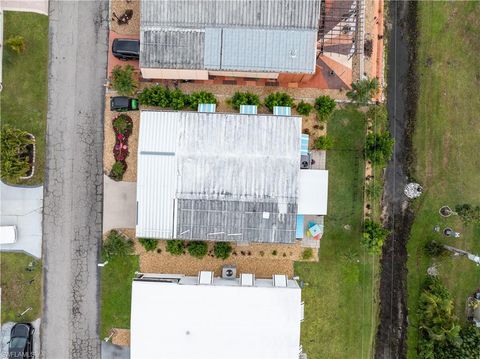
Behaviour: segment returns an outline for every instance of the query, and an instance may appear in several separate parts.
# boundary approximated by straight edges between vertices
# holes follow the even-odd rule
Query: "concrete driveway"
[[[0,181],[0,198],[1,202],[0,217],[0,225],[17,225],[17,243],[0,245],[0,251],[23,251],[36,257],[41,259],[42,251],[42,219],[43,197],[43,186],[37,187],[19,187],[9,186]]]
[[[103,231],[104,233],[112,229],[119,228],[135,228],[136,224],[136,182],[117,182],[104,175],[104,202]]]
[[[13,322],[7,322],[2,325],[0,331],[0,358],[8,358],[8,343],[10,340],[10,333],[11,329],[15,323]],[[35,358],[39,358],[38,353],[39,355],[40,349],[39,351],[40,345],[40,319],[31,322],[35,330],[33,341],[34,352]]]

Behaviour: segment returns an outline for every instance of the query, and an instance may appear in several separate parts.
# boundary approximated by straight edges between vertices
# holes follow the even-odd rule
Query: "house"
[[[137,174],[137,209],[136,236],[146,238],[274,243],[294,243],[296,238],[297,215],[307,214],[325,215],[327,210],[328,171],[301,169],[301,118],[293,116],[221,113],[158,111],[141,111]]]
[[[206,80],[211,76],[224,76],[277,79],[280,73],[301,74],[311,74],[315,72],[317,52],[317,35],[319,23],[321,0],[264,0],[260,1],[242,0],[142,0],[140,22],[140,66],[143,78],[165,79]]]
[[[214,277],[213,272],[200,272],[198,277],[162,274],[141,274],[132,283],[131,324],[131,359],[155,358],[210,359],[298,359],[302,351],[300,343],[300,326],[303,319],[303,304],[301,300],[301,290],[296,281],[288,278],[284,275],[275,275],[270,279],[256,279],[253,274],[242,274],[237,278],[230,279]]]

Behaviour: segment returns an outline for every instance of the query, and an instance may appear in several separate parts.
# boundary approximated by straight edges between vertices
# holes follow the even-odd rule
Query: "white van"
[[[17,232],[16,227],[15,225],[11,225],[9,226],[0,226],[0,244],[12,244],[16,242],[17,236]]]

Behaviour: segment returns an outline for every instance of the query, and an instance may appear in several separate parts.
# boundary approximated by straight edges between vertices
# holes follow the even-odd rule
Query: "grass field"
[[[45,156],[45,137],[47,106],[47,77],[48,55],[48,16],[32,13],[4,11],[4,40],[16,35],[24,36],[26,43],[25,51],[18,55],[5,46],[3,50],[3,89],[1,93],[1,124],[8,124],[31,133],[36,137],[36,152],[35,175],[30,179],[20,183],[31,185],[43,183]]]
[[[419,28],[418,53],[419,104],[413,141],[416,159],[414,166],[414,175],[427,191],[415,204],[416,216],[408,246],[408,303],[409,311],[408,356],[415,359],[417,339],[417,303],[421,284],[425,276],[427,267],[434,261],[424,256],[422,249],[425,242],[434,239],[480,255],[480,226],[464,226],[457,217],[442,219],[437,212],[442,205],[453,207],[457,204],[466,203],[480,205],[480,157],[478,153],[480,148],[480,98],[478,94],[480,83],[478,55],[480,51],[480,2],[419,2],[418,24]],[[437,261],[440,277],[454,296],[456,315],[464,322],[465,299],[468,295],[480,286],[480,268],[465,258],[450,256],[442,261]],[[462,233],[461,238],[444,240],[431,229],[437,224],[444,228],[448,226]]]
[[[42,284],[42,263],[32,257],[22,253],[7,253],[3,252],[0,256],[1,281],[1,322],[4,323],[10,321],[32,321],[41,316],[41,300],[42,296],[41,292]],[[30,307],[33,308],[20,318],[18,315]],[[31,262],[34,262],[33,271],[26,270]]]
[[[325,226],[326,233],[321,241],[320,258],[319,263],[296,263],[295,271],[306,284],[302,294],[305,304],[305,319],[302,325],[302,345],[309,359],[340,358],[372,358],[372,344],[376,328],[377,306],[374,302],[378,277],[378,258],[368,255],[360,244],[362,225],[363,189],[364,163],[362,152],[364,142],[365,124],[364,114],[351,108],[336,111],[328,126],[328,134],[334,138],[334,149],[329,151],[327,157],[327,167],[329,171],[329,206]]]
[[[100,334],[102,339],[108,336],[111,328],[130,328],[131,296],[131,285],[135,272],[139,270],[139,257],[133,256],[120,256],[112,258],[107,265],[101,269],[101,330]]]

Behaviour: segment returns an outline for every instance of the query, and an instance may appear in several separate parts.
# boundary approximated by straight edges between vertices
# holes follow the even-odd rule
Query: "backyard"
[[[362,153],[365,135],[365,115],[351,106],[334,113],[328,124],[328,134],[334,139],[333,148],[327,152],[327,167],[330,179],[329,189],[328,212],[325,221],[326,232],[321,241],[318,263],[296,263],[295,272],[305,284],[302,295],[305,303],[305,320],[302,325],[302,345],[309,358],[372,358],[372,343],[376,329],[377,312],[376,295],[378,276],[378,257],[368,254],[360,243],[362,232],[363,203],[364,162]]]
[[[480,205],[480,158],[478,154],[480,131],[478,116],[480,110],[478,56],[480,52],[480,2],[418,2],[418,52],[417,67],[419,83],[419,95],[413,145],[416,159],[412,166],[414,177],[425,189],[424,195],[414,203],[415,217],[408,246],[408,317],[409,321],[408,340],[408,358],[417,358],[418,330],[418,302],[421,286],[429,266],[436,264],[440,278],[452,295],[456,314],[461,323],[465,323],[465,300],[480,284],[480,267],[463,257],[449,255],[442,259],[431,259],[424,254],[423,247],[426,242],[434,240],[480,255],[480,224],[464,225],[457,215],[443,219],[438,213],[440,206],[447,205],[453,208],[460,204]],[[450,227],[461,234],[461,238],[447,239],[432,230],[437,224],[441,228]]]
[[[36,146],[35,173],[31,179],[19,182],[23,184],[34,185],[43,183],[45,156],[45,137],[47,106],[47,76],[48,54],[48,16],[31,13],[4,11],[4,41],[11,37],[19,35],[25,39],[25,50],[17,54],[5,45],[3,49],[3,76],[0,108],[2,125],[9,124],[19,129],[27,131],[35,136]]]
[[[41,262],[28,255],[20,253],[1,253],[0,257],[1,289],[1,322],[4,323],[10,321],[19,321],[19,315],[27,309],[32,308],[21,317],[21,321],[32,321],[40,317],[41,313],[42,267]],[[33,265],[29,266],[31,262]]]

